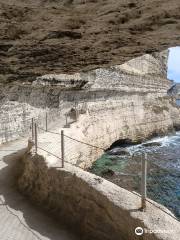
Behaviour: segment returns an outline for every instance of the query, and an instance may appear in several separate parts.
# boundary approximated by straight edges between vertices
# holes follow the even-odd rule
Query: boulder
[[[130,153],[128,152],[129,151],[124,148],[116,148],[111,150],[108,152],[108,154],[113,155],[121,156],[126,155],[130,155]]]

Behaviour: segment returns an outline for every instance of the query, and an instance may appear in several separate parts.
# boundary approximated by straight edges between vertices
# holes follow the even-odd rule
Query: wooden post
[[[31,127],[32,129],[31,128],[32,132],[32,141],[34,138],[34,118],[32,118],[31,121]]]
[[[144,212],[146,209],[146,200],[147,194],[146,190],[147,176],[147,156],[145,153],[144,158],[142,156],[142,171],[141,186],[141,207]]]
[[[64,168],[64,132],[65,131],[61,130],[61,154],[62,164],[62,168]]]
[[[46,111],[46,131],[47,133],[48,125],[48,116]]]
[[[37,155],[37,144],[38,146],[37,139],[37,124],[36,123],[34,124],[35,130],[35,151]]]

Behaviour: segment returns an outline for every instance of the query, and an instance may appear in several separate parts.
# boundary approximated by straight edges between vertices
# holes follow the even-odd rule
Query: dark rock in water
[[[120,148],[119,149],[117,148],[115,149],[113,149],[108,152],[109,155],[116,155],[121,156],[126,155],[130,155],[130,154],[126,149]]]
[[[149,143],[145,143],[141,146],[148,147],[159,146],[163,145],[159,142],[151,142]]]
[[[104,170],[101,172],[102,176],[109,176],[110,177],[115,175],[115,172],[114,171],[110,169],[105,169],[107,170]]]
[[[124,148],[129,146],[136,145],[142,143],[142,142],[143,141],[139,140],[134,141],[130,139],[120,139],[116,141],[109,147],[111,148],[107,149],[107,151],[112,149],[116,147],[123,147]]]

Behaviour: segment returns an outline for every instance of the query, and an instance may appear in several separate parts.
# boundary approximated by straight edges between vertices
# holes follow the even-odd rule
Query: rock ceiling
[[[117,64],[121,64],[133,58],[145,54],[163,50],[169,47],[180,45],[180,0],[92,0],[68,0],[64,1],[56,0],[31,0],[27,1],[21,0],[0,0],[0,81],[31,80],[37,75],[52,73],[72,73]]]

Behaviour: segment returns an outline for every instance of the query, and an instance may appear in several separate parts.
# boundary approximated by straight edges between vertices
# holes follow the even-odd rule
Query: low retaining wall
[[[25,194],[35,202],[49,210],[61,220],[65,221],[68,225],[79,231],[83,235],[82,239],[105,240],[132,240],[140,239],[153,240],[160,239],[173,240],[178,239],[178,230],[180,223],[160,209],[147,202],[147,211],[143,212],[139,211],[141,201],[139,196],[119,187],[114,184],[92,174],[84,171],[76,167],[66,164],[65,168],[60,168],[60,164],[50,165],[42,156],[31,153],[25,153],[23,160],[23,171],[18,181],[18,186],[21,192]],[[174,234],[162,233],[146,233],[142,236],[138,236],[134,233],[135,227],[142,227],[146,230],[174,230]]]

